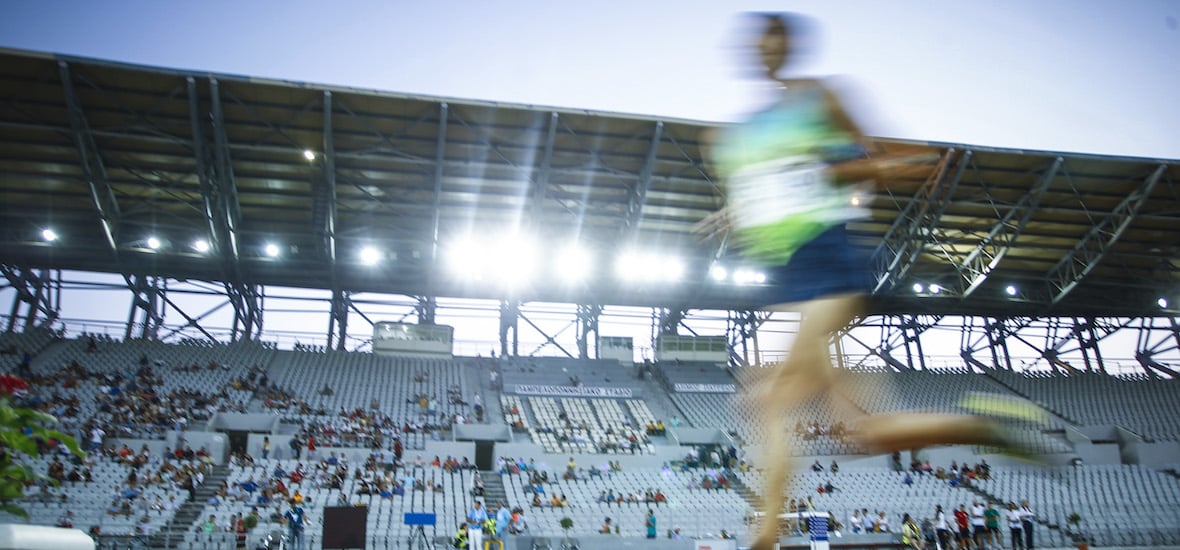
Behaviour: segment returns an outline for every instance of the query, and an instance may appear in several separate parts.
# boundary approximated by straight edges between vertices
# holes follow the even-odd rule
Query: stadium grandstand
[[[108,545],[191,549],[253,547],[286,534],[284,514],[296,500],[306,511],[309,547],[357,547],[448,546],[474,502],[513,511],[501,538],[509,548],[605,548],[622,542],[672,548],[744,546],[763,482],[757,461],[763,436],[742,396],[790,340],[799,315],[754,311],[757,290],[772,281],[717,242],[698,239],[692,227],[721,205],[720,190],[700,152],[701,122],[426,97],[147,67],[5,49],[0,56],[0,263],[0,299],[12,301],[0,342],[0,369],[30,383],[8,400],[49,413],[90,452],[83,461],[54,448],[25,464],[61,483],[32,483],[7,503],[24,507],[32,524],[81,528]],[[1048,465],[1026,465],[989,448],[952,446],[881,456],[862,450],[822,402],[798,410],[790,451],[802,468],[789,488],[793,510],[827,511],[837,524],[833,547],[900,547],[900,518],[934,519],[936,508],[1028,502],[1038,547],[1180,547],[1180,323],[1180,163],[1174,160],[1107,157],[873,138],[870,153],[927,155],[933,159],[860,198],[867,216],[851,228],[878,268],[871,310],[831,343],[836,365],[862,381],[850,399],[865,413],[905,410],[960,412],[960,397],[1035,404],[1047,419],[1011,427]],[[783,547],[807,547],[806,525],[783,520]],[[340,527],[336,517],[360,510],[362,529]],[[433,514],[423,531],[405,523],[405,514]],[[648,511],[658,520],[658,541],[645,541]]]

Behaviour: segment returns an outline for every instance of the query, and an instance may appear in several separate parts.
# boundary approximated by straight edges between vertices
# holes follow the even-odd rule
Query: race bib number
[[[766,162],[746,167],[733,173],[728,183],[728,203],[731,224],[738,229],[770,225],[792,216],[821,209],[828,204],[834,192],[828,167],[810,157],[793,157]]]

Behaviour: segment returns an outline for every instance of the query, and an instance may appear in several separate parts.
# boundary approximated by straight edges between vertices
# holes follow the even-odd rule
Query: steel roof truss
[[[111,252],[117,254],[120,215],[120,210],[113,190],[107,177],[106,171],[81,105],[76,95],[68,63],[61,61],[58,65],[75,146],[78,152],[83,175],[89,188],[92,201],[99,216],[104,236]]]
[[[1167,164],[1161,164],[1109,214],[1084,235],[1077,243],[1045,276],[1049,288],[1051,305],[1059,303],[1102,261],[1132,223],[1142,207],[1167,169]]]

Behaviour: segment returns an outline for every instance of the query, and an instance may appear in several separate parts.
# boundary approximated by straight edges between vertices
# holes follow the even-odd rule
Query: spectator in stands
[[[936,505],[934,524],[937,540],[937,547],[943,549],[949,549],[951,538],[951,528],[941,505]]]
[[[600,528],[598,532],[600,534],[611,534],[612,530],[611,519],[610,517],[606,517],[603,524]]]
[[[986,508],[978,500],[974,500],[970,510],[972,531],[972,539],[976,548],[984,548],[983,543],[987,537],[986,516],[985,517]]]
[[[64,465],[59,458],[55,457],[52,463],[48,466],[47,475],[50,478],[60,482],[64,480],[66,475]]]
[[[914,481],[910,474],[907,472],[904,476],[902,483],[908,487],[910,487],[913,485]]]
[[[261,455],[263,460],[268,459],[270,450],[271,443],[268,436],[264,436],[264,439],[262,445],[262,450]]]
[[[518,507],[512,510],[512,513],[510,527],[510,533],[517,535],[525,533],[527,529],[527,524],[522,509]]]
[[[823,472],[824,468],[817,459],[811,467],[811,470],[816,473]]]
[[[291,542],[291,546],[292,550],[304,550],[305,546],[305,534],[304,536],[306,518],[303,508],[300,504],[292,501],[290,508],[283,517],[288,529],[288,537]]]
[[[301,459],[301,451],[303,443],[299,438],[298,433],[289,440],[288,444],[291,450],[293,458],[297,460]]]
[[[646,539],[655,539],[657,536],[657,521],[653,510],[649,509],[645,522]]]
[[[1000,532],[1000,513],[995,507],[994,503],[989,502],[984,513],[985,517],[985,524],[987,531],[987,543],[988,547],[997,547],[1002,546],[1003,542]]]
[[[1024,547],[1028,550],[1032,550],[1035,548],[1034,543],[1034,522],[1036,515],[1030,506],[1027,500],[1022,500],[1020,506],[1021,521],[1024,538]]]
[[[924,550],[924,540],[922,536],[920,528],[908,512],[903,518],[901,530],[902,538],[902,544],[907,547],[917,550]]]
[[[1012,550],[1022,549],[1026,549],[1025,542],[1023,535],[1023,514],[1018,508],[1015,502],[1009,502],[1008,506],[1008,510],[1005,517],[1010,531],[1011,543]]]
[[[482,501],[476,500],[466,516],[468,528],[468,539],[469,545],[473,548],[482,548],[483,532],[483,527],[484,523],[488,518],[486,511],[482,508]]]
[[[958,533],[956,540],[957,545],[961,548],[971,545],[970,516],[966,509],[965,504],[960,504],[959,508],[955,510],[953,514]]]

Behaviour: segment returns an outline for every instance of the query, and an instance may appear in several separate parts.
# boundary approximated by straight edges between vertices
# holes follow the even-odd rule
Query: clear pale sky
[[[758,91],[745,80],[735,15],[743,11],[798,11],[820,21],[820,45],[803,72],[847,77],[849,106],[871,135],[1014,148],[1178,159],[1180,144],[1180,2],[1161,0],[1005,0],[964,2],[939,0],[832,0],[777,2],[680,0],[567,2],[555,1],[226,1],[51,1],[7,0],[0,4],[0,46],[61,53],[150,65],[422,94],[716,121],[734,120],[751,107]],[[495,321],[452,318],[444,320],[458,326],[457,339],[494,340]],[[66,317],[94,315],[93,305],[80,297],[66,300]],[[301,324],[318,332],[326,329],[326,311]],[[640,324],[603,329],[605,334],[646,331]],[[569,317],[540,321],[546,330],[559,331]],[[355,318],[351,328],[362,338],[368,327]],[[267,332],[282,328],[268,321]],[[269,299],[268,310],[283,304]]]
[[[1163,0],[1001,0],[982,2],[848,0],[775,2],[678,0],[567,2],[551,1],[240,1],[5,1],[0,8],[0,45],[145,64],[413,93],[721,121],[734,119],[750,105],[751,90],[742,84],[733,15],[744,10],[799,11],[820,20],[822,44],[806,71],[847,76],[853,92],[849,101],[870,133],[882,136],[1005,147],[1180,159],[1180,3]]]

